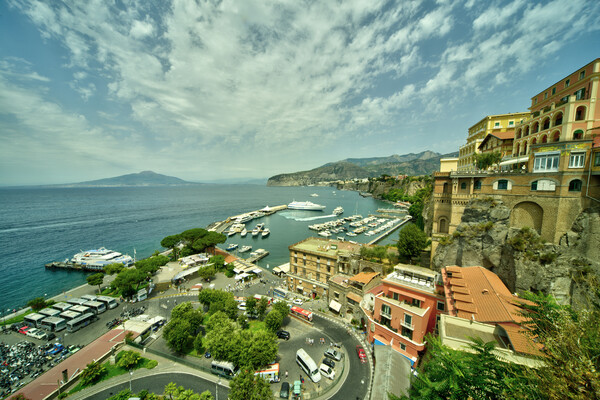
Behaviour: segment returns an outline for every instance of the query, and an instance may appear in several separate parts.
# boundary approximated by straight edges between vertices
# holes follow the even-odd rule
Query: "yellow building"
[[[475,154],[480,152],[479,147],[486,137],[491,134],[497,134],[507,132],[513,132],[516,125],[529,116],[530,112],[523,112],[519,113],[514,113],[494,115],[487,116],[469,128],[468,132],[467,143],[459,148],[458,171],[471,171],[475,170]]]
[[[457,170],[458,162],[459,159],[455,157],[451,158],[446,158],[440,159],[440,172],[448,172],[455,171]]]

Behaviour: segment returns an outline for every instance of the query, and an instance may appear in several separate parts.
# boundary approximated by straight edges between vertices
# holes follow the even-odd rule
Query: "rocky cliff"
[[[423,188],[427,185],[427,181],[421,180],[405,179],[400,181],[392,180],[370,180],[367,182],[358,182],[350,181],[337,183],[336,186],[339,190],[351,190],[369,193],[371,193],[374,197],[379,198],[393,190],[399,190],[408,196],[414,196],[418,190]]]
[[[432,268],[438,270],[447,265],[470,266],[482,266],[496,273],[512,292],[535,291],[553,295],[558,301],[576,306],[584,304],[588,287],[586,283],[589,277],[600,277],[600,207],[587,209],[580,213],[569,232],[563,236],[559,245],[544,243],[534,230],[527,228],[519,229],[509,227],[510,209],[499,200],[488,199],[474,199],[465,210],[461,222],[454,234],[447,238],[441,240],[433,259]]]

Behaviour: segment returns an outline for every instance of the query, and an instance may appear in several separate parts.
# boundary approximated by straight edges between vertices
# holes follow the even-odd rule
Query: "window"
[[[585,71],[581,71],[579,74],[579,80],[581,80],[585,78]]]
[[[583,168],[584,164],[585,157],[585,153],[573,153],[570,155],[569,162],[569,168]]]
[[[497,181],[497,190],[507,190],[508,188],[508,180],[501,180]]]
[[[584,99],[585,95],[585,88],[582,88],[578,90],[573,94],[576,96],[576,100],[580,100]]]
[[[463,182],[461,184],[461,189],[464,189],[462,190],[466,189],[466,184],[467,183]]]
[[[578,140],[582,139],[583,135],[583,131],[581,130],[577,130],[573,132],[573,140]]]
[[[581,192],[582,188],[582,181],[578,179],[573,179],[575,180],[570,181],[568,190],[571,192]]]
[[[536,105],[537,103],[537,98],[538,97],[534,98],[534,103],[532,104]]]
[[[334,292],[334,297],[337,299],[339,299],[339,293],[338,292]]]
[[[316,272],[316,280],[319,281],[320,279],[320,272]]]
[[[567,79],[565,82],[565,88],[569,87],[570,83],[570,79]]]
[[[412,330],[407,328],[403,326],[402,328],[401,335],[409,339],[410,340],[412,340],[413,332]]]
[[[554,95],[556,92],[556,87],[552,88],[551,94]]]
[[[595,154],[594,165],[595,166],[600,166],[600,152],[598,152]]]
[[[445,303],[440,301],[437,301],[437,310],[440,311],[445,311]]]
[[[494,127],[500,127],[500,122],[495,122],[494,125]]]
[[[416,307],[421,307],[421,301],[416,299],[412,299],[412,305]]]
[[[480,180],[476,180],[474,183],[474,189],[476,190],[480,190],[481,188],[481,182]]]
[[[511,127],[514,126],[514,121],[510,121],[507,123],[509,124],[507,125]]]
[[[554,172],[558,171],[559,159],[560,153],[544,154],[542,152],[541,156],[536,154],[534,162],[534,172]]]
[[[404,343],[400,343],[400,349],[404,351],[406,351],[406,345]]]
[[[548,92],[545,92],[544,95],[544,99],[547,99],[548,97]]]
[[[412,327],[412,316],[409,314],[404,314],[404,324],[408,326]]]
[[[383,304],[381,308],[381,312],[382,316],[386,316],[390,317],[391,315],[391,308],[389,305],[385,304]]]
[[[540,179],[542,180],[537,180],[532,182],[531,185],[531,190],[534,191],[555,191],[556,187],[556,183],[554,181],[546,179]]]
[[[399,294],[394,292],[393,295],[393,299],[397,301],[399,301]]]

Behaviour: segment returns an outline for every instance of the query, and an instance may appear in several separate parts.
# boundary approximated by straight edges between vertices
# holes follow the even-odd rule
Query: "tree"
[[[268,301],[266,297],[261,297],[261,298],[258,302],[256,309],[260,319],[262,319],[264,316],[266,312],[266,310],[268,306]]]
[[[289,313],[290,308],[288,304],[284,301],[277,301],[273,303],[273,309],[281,313],[281,315],[282,315],[284,319]]]
[[[250,297],[246,299],[246,310],[248,315],[251,316],[255,316],[256,313],[257,299],[253,297]]]
[[[253,332],[247,331],[237,331],[237,336],[233,341],[233,355],[229,360],[240,366],[246,366],[253,370],[257,370],[267,365],[277,357],[278,349],[278,343],[274,333],[262,330]]]
[[[173,252],[174,258],[177,259],[177,255],[178,245],[179,245],[181,241],[181,237],[179,234],[175,235],[168,236],[162,239],[160,244],[163,248],[167,248],[172,250]]]
[[[237,319],[238,325],[240,328],[240,329],[244,330],[248,328],[249,326],[248,320],[247,319],[245,315],[241,314],[240,314]]]
[[[493,151],[495,152],[477,153],[474,154],[475,160],[476,165],[479,170],[486,170],[493,165],[499,163],[502,158],[502,154],[498,151]]]
[[[87,282],[90,286],[98,286],[99,292],[100,294],[101,292],[101,286],[104,280],[104,274],[102,273],[97,273],[92,275],[91,275],[86,278]]]
[[[80,377],[81,381],[84,386],[87,386],[97,382],[107,371],[106,367],[98,362],[94,361],[86,365],[88,366],[81,372]]]
[[[114,264],[109,264],[104,267],[104,272],[108,275],[112,275],[117,274],[122,271],[125,267],[123,264],[119,263],[112,263]]]
[[[281,326],[282,325],[284,316],[277,310],[273,309],[267,315],[265,319],[265,324],[268,329],[272,332],[276,332]]]
[[[48,304],[47,304],[46,300],[42,297],[35,297],[37,298],[32,299],[27,302],[27,306],[28,306],[32,308],[32,310],[37,311],[47,307]]]
[[[237,317],[237,304],[232,293],[226,292],[221,290],[205,289],[200,292],[199,297],[199,301],[203,304],[208,307],[210,315],[218,311],[223,311],[228,315],[230,319],[235,320]]]
[[[420,255],[421,251],[428,245],[427,235],[415,225],[412,223],[400,230],[398,242],[397,243],[398,251],[400,258],[408,261],[417,256]]]
[[[208,262],[213,264],[217,271],[221,271],[224,269],[225,261],[225,257],[221,255],[214,255],[216,256],[212,256],[209,260],[210,261]]]
[[[178,392],[178,388],[176,383],[175,382],[171,382],[166,385],[164,390],[164,394],[169,396],[171,400],[173,399],[173,395],[177,396]]]
[[[202,334],[199,333],[195,338],[193,343],[193,347],[197,354],[201,355],[204,349],[203,341],[203,337]]]
[[[201,311],[195,310],[190,302],[184,302],[174,307],[171,313],[171,320],[180,319],[184,319],[190,323],[190,334],[193,335],[198,331],[202,323],[203,316]]]
[[[128,268],[121,271],[113,281],[111,285],[115,289],[119,290],[124,297],[129,297],[135,293],[136,293],[139,288],[139,286],[146,278],[146,274],[140,270],[133,268]]]
[[[124,351],[120,353],[119,358],[117,362],[117,366],[129,370],[134,369],[137,365],[141,359],[140,353],[133,351]]]
[[[213,397],[211,392],[207,390],[200,394],[199,399],[200,400],[214,400],[214,397]]]
[[[163,336],[169,347],[174,351],[179,353],[183,353],[187,349],[189,342],[191,327],[190,323],[184,319],[176,319],[170,321],[164,328]]]
[[[270,400],[274,398],[269,383],[264,379],[259,376],[254,376],[254,370],[246,368],[244,368],[234,377],[230,383],[229,400]]]
[[[203,279],[207,280],[212,277],[216,274],[216,270],[214,266],[210,265],[205,266],[199,269],[198,274]]]

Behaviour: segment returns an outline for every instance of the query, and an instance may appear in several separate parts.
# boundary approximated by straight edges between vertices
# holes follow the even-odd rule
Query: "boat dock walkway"
[[[254,263],[260,260],[270,254],[268,250],[267,252],[265,249],[265,251],[250,257],[244,260],[250,263]]]
[[[376,244],[378,242],[389,235],[403,225],[410,221],[413,218],[409,215],[408,215],[398,223],[388,230],[367,243],[367,244],[372,245]]]
[[[287,205],[282,205],[271,207],[267,206],[263,209],[249,212],[238,215],[232,216],[223,221],[218,221],[213,223],[209,225],[208,230],[215,231],[219,233],[222,233],[228,229],[235,222],[237,218],[249,216],[254,215],[260,215],[252,218],[246,222],[250,222],[253,219],[271,215],[277,212],[282,210],[287,209]]]

